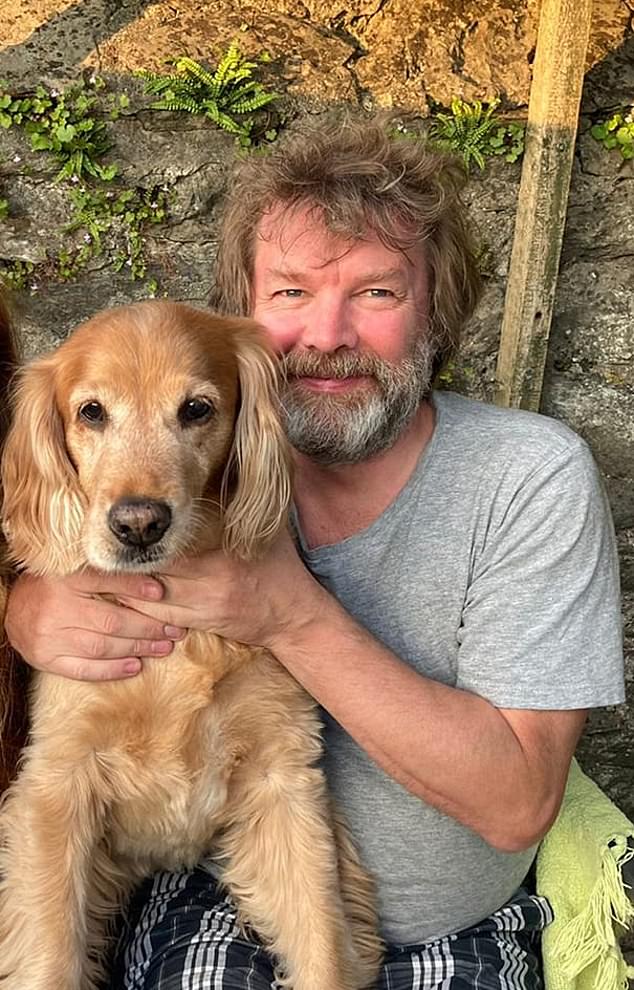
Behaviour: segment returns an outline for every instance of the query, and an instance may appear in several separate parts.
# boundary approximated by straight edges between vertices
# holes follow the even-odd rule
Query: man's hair
[[[422,245],[430,279],[428,333],[436,349],[435,372],[456,349],[462,327],[473,311],[480,292],[480,276],[460,197],[465,180],[464,169],[456,160],[428,146],[422,138],[399,132],[394,115],[363,116],[350,114],[324,116],[287,133],[263,154],[255,154],[238,164],[225,205],[219,240],[215,287],[211,301],[213,307],[226,313],[249,315],[256,228],[263,215],[277,205],[288,211],[309,207],[334,235],[357,240],[373,232],[388,248],[405,251]]]

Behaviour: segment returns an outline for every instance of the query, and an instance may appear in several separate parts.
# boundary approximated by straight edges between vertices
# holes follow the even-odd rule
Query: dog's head
[[[35,573],[67,573],[87,563],[101,570],[151,571],[195,547],[220,546],[244,557],[254,556],[282,526],[290,497],[289,456],[278,414],[276,362],[254,322],[220,317],[176,303],[148,302],[102,312],[80,327],[57,351],[23,368],[15,391],[14,414],[2,462],[3,520],[13,558]]]

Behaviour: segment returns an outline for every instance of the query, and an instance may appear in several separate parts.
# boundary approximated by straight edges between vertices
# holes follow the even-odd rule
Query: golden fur
[[[211,850],[222,864],[222,879],[237,901],[242,922],[252,925],[277,959],[284,984],[297,990],[354,990],[374,981],[381,954],[371,885],[340,822],[332,812],[320,768],[320,726],[314,702],[268,652],[192,631],[169,658],[146,662],[142,675],[130,680],[102,683],[77,682],[42,673],[35,675],[30,739],[17,781],[7,791],[0,819],[0,971],[3,990],[94,990],[101,976],[108,918],[139,879],[156,868],[190,867]],[[251,321],[216,317],[178,304],[146,303],[101,313],[80,328],[59,350],[23,370],[3,461],[4,522],[14,560],[36,573],[68,573],[88,563],[102,570],[160,570],[167,560],[222,545],[245,558],[257,554],[284,524],[290,493],[287,450],[277,414],[275,363]],[[124,550],[107,525],[109,507],[129,495],[162,500],[172,507],[172,525],[150,552]],[[216,413],[206,422],[184,426],[176,413],[185,399],[200,396],[212,402]],[[78,411],[97,399],[107,411],[105,425],[87,424]]]

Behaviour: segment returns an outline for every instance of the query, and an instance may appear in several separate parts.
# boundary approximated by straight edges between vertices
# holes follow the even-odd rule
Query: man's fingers
[[[174,643],[166,637],[159,639],[126,638],[104,635],[87,630],[77,630],[73,636],[70,646],[77,657],[91,661],[100,661],[117,660],[138,656],[155,657],[165,656],[172,652]]]
[[[126,595],[145,600],[158,601],[163,597],[163,587],[160,581],[149,575],[113,573],[103,573],[90,568],[86,568],[70,576],[69,580],[76,591],[89,594],[108,593],[118,596]]]
[[[133,677],[142,670],[142,663],[138,657],[130,656],[112,660],[96,660],[68,656],[56,658],[55,673],[79,681],[111,681]]]
[[[143,602],[129,598],[121,597],[120,601],[127,607],[131,614],[145,617],[161,629],[169,628],[168,636],[172,638],[179,638],[175,635],[172,637],[172,631],[178,629],[184,630],[191,626],[194,613],[191,608],[168,604]]]
[[[160,640],[181,638],[173,627],[166,633],[164,621],[147,614],[109,602],[96,600],[86,606],[82,620],[82,627],[102,634],[106,637],[115,637],[127,639]],[[184,635],[185,629],[180,634]]]

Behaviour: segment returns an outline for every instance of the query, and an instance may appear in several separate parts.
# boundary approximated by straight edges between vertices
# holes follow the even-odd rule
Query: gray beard
[[[283,416],[287,437],[294,448],[319,463],[327,465],[352,464],[366,460],[392,446],[410,423],[431,389],[432,371],[435,349],[430,341],[422,335],[417,340],[410,355],[397,364],[391,364],[369,354],[350,352],[328,355],[305,352],[291,352],[283,357],[282,364],[287,380],[282,389]],[[293,380],[303,377],[320,377],[343,378],[356,375],[370,375],[373,379],[373,388],[359,387],[350,395],[309,393]]]

